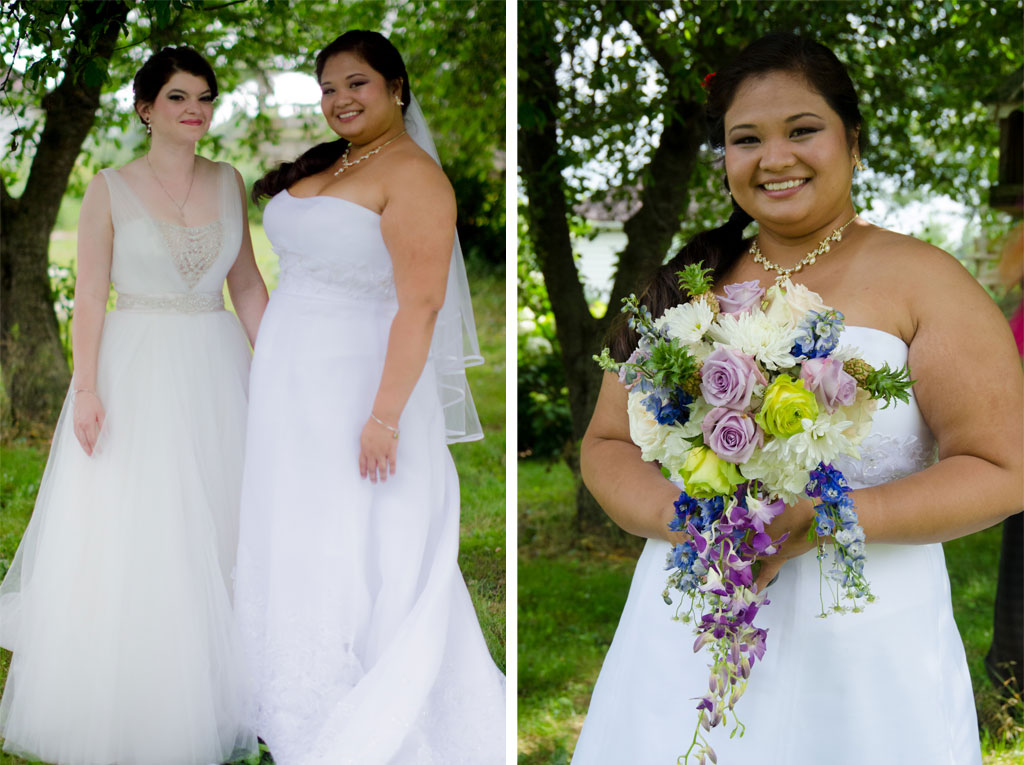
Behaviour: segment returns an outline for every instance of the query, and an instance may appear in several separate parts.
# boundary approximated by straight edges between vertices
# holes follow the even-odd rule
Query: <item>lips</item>
[[[200,126],[204,123],[202,120],[182,120],[181,123],[184,124],[194,126]]]
[[[335,116],[339,121],[346,122],[351,120],[360,115],[361,111],[355,110],[357,111],[347,111],[341,113]]]
[[[810,178],[784,178],[763,183],[758,186],[761,193],[772,199],[784,199],[800,193],[801,190],[809,184]]]

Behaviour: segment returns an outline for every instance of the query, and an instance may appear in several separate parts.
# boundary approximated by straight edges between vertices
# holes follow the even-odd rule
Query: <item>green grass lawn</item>
[[[609,541],[579,535],[574,528],[574,485],[570,474],[564,463],[522,459],[518,466],[518,762],[522,765],[563,765],[569,762],[603,658],[613,636],[642,543],[639,539]],[[992,636],[992,613],[1001,536],[999,526],[944,545],[951,582],[955,617],[963,638],[975,692],[985,765],[1007,765],[1024,762],[1024,733],[1019,703],[1015,712],[1000,703],[984,671],[983,660]]]
[[[485,436],[483,441],[453,445],[451,451],[458,469],[462,491],[462,517],[459,563],[471,594],[491,654],[503,672],[506,664],[505,573],[505,393],[504,274],[484,273],[470,265],[470,277],[479,338],[485,363],[467,371]],[[0,577],[6,572],[31,514],[49,444],[21,439],[0,444]],[[257,262],[270,288],[277,283],[276,261],[261,227],[252,226]],[[54,262],[67,265],[74,258],[74,235],[64,235],[54,240],[51,256]],[[0,649],[0,687],[5,680],[11,653]],[[0,765],[22,765],[26,761],[0,752]]]

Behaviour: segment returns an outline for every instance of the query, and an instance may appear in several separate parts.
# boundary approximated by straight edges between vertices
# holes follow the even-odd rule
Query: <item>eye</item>
[[[322,94],[324,95],[328,95],[334,92],[334,88],[326,88],[322,90]]]
[[[751,145],[758,142],[757,136],[748,135],[746,136],[740,136],[732,140],[732,145]]]
[[[813,127],[798,127],[793,130],[791,134],[792,137],[800,137],[813,134],[819,132],[819,128]]]
[[[169,100],[175,101],[179,101],[183,100],[183,97],[179,94],[175,94],[168,96]]]
[[[362,86],[366,84],[366,81],[355,81],[351,83],[350,84],[350,88],[354,89]]]
[[[215,100],[214,99],[212,95],[205,95],[200,97],[200,101],[207,103],[211,103]]]

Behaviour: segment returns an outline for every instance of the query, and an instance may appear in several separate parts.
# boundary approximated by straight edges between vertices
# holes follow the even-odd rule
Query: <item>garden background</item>
[[[0,103],[0,265],[3,310],[0,325],[0,428],[0,578],[6,572],[32,511],[53,428],[69,384],[77,219],[84,189],[98,168],[122,165],[146,151],[145,133],[131,109],[131,79],[146,56],[166,45],[190,44],[210,59],[221,89],[212,126],[197,150],[207,158],[231,162],[250,184],[279,161],[292,159],[317,141],[334,139],[319,110],[319,89],[311,75],[316,52],[347,29],[374,29],[387,35],[404,56],[412,88],[423,108],[459,203],[459,232],[466,257],[484,365],[467,370],[486,438],[451,449],[464,488],[459,562],[493,658],[505,670],[505,349],[504,4],[491,2],[276,0],[4,1],[0,22],[3,56]],[[258,265],[271,291],[277,283],[277,263],[260,224],[261,211],[250,205],[250,223]],[[4,682],[11,654],[0,650],[0,686]],[[0,753],[0,765],[18,765],[25,761]]]
[[[602,660],[614,633],[642,542],[614,530],[579,481],[578,446],[592,411],[601,374],[593,360],[623,297],[629,294],[691,234],[724,222],[730,207],[719,167],[704,145],[702,81],[750,41],[781,28],[810,36],[830,46],[849,66],[865,118],[867,170],[854,179],[854,204],[868,220],[932,242],[960,258],[1006,309],[1020,301],[1020,287],[1001,284],[995,267],[1011,227],[1020,220],[1024,163],[1019,130],[1024,82],[1024,3],[1010,2],[694,2],[663,0],[644,2],[518,2],[518,434],[518,762],[551,765],[569,762]],[[986,764],[1024,762],[1021,696],[1001,697],[985,673],[983,659],[990,642],[1001,531],[998,527],[945,544],[956,619],[966,647],[976,698]],[[681,651],[691,638],[680,625]]]

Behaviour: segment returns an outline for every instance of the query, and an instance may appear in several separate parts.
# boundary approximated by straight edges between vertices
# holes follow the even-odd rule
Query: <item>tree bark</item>
[[[59,336],[48,274],[49,240],[69,177],[85,139],[94,124],[102,83],[87,84],[81,72],[89,59],[105,71],[129,9],[125,2],[82,2],[73,24],[75,45],[69,50],[60,84],[43,98],[41,106],[47,115],[23,194],[15,200],[0,182],[0,304],[0,351],[3,355],[3,381],[10,403],[12,423],[16,429],[40,422],[53,423],[60,409],[70,378]]]

